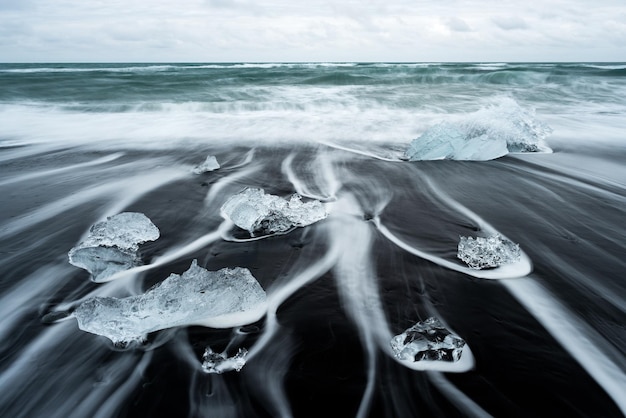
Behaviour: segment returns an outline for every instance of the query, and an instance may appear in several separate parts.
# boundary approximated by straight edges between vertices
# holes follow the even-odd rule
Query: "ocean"
[[[105,64],[0,64],[0,417],[525,417],[624,417],[626,408],[626,63],[331,63]],[[197,314],[200,305],[175,293],[149,312],[145,295],[166,289],[164,279],[187,272],[193,261],[208,271],[246,267],[267,295],[259,315],[220,323],[212,317],[161,324],[122,343],[78,324],[90,301],[122,299],[132,307],[135,322]],[[67,255],[89,240],[97,224],[125,212],[143,213],[159,230],[158,239],[145,239],[129,258],[109,260],[98,250],[120,245],[100,245],[90,260],[117,271],[102,281]],[[306,221],[306,204],[320,202],[328,216],[272,233],[246,231],[223,208],[228,199],[251,188],[288,200],[295,192],[305,205],[293,210]],[[395,336],[433,316],[465,343],[458,360],[401,359],[391,343]],[[499,265],[473,269],[458,257],[461,237],[487,238],[500,235],[520,253]],[[227,358],[247,349],[244,365],[215,374],[204,362],[207,347]],[[249,297],[234,281],[216,294],[210,308]],[[115,332],[127,329],[123,321],[107,315],[87,318]],[[212,171],[193,170],[212,155],[220,165]],[[134,224],[115,231],[126,240]]]

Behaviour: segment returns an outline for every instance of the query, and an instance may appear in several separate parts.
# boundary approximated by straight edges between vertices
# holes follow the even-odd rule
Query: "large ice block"
[[[390,344],[396,358],[403,360],[415,362],[422,361],[443,361],[452,362],[457,361],[461,358],[462,350],[465,345],[465,341],[445,328],[441,322],[435,317],[431,317],[427,319],[419,322],[402,333],[392,338]]]
[[[198,174],[200,174],[216,170],[220,168],[220,166],[215,156],[209,155],[202,164],[199,165],[195,167],[194,166],[193,173]]]
[[[497,234],[486,238],[478,237],[461,237],[458,246],[458,250],[457,257],[466,263],[470,268],[475,269],[494,268],[505,264],[509,264],[517,262],[521,259],[521,252],[519,245],[503,238],[501,235]]]
[[[239,326],[253,322],[261,318],[265,311],[266,293],[247,268],[226,268],[213,272],[200,267],[195,259],[188,270],[181,275],[172,274],[162,282],[140,295],[125,298],[103,297],[93,297],[82,303],[73,313],[81,330],[104,336],[119,344],[144,340],[148,333],[155,331],[178,326],[198,325],[219,328]]]
[[[84,269],[90,272],[93,280],[97,282],[104,281],[113,274],[140,264],[141,260],[137,252],[140,244],[158,239],[160,235],[158,228],[143,213],[125,212],[107,218],[106,220],[95,224],[91,227],[87,237],[76,246],[69,251],[68,256],[71,264]]]
[[[239,227],[248,231],[251,235],[260,234],[268,234],[287,231],[292,228],[306,226],[326,218],[328,214],[325,205],[318,201],[302,202],[300,195],[294,194],[287,200],[277,196],[266,194],[262,188],[247,188],[228,199],[221,208],[222,215],[230,220]]]
[[[495,159],[504,156],[509,152],[505,141],[501,138],[493,138],[484,133],[471,132],[461,126],[448,122],[443,122],[432,127],[411,143],[405,155],[410,161],[427,160],[440,160],[444,159],[485,161]]]
[[[203,360],[202,369],[207,373],[219,374],[233,370],[238,372],[242,369],[246,362],[246,358],[248,351],[244,348],[240,348],[234,356],[229,357],[224,353],[216,353],[209,347],[207,347],[203,356]]]
[[[512,152],[551,152],[550,148],[544,143],[544,139],[552,132],[551,128],[536,119],[534,111],[521,108],[514,100],[509,98],[500,100],[496,104],[467,115],[461,117],[454,121],[445,121],[438,124],[425,131],[421,136],[412,141],[405,153],[405,158],[411,161],[448,159],[457,160],[475,160],[480,161],[496,159]]]

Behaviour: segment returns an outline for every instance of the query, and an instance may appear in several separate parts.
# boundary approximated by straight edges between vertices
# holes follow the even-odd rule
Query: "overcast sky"
[[[626,61],[626,0],[255,0],[0,0],[0,62],[187,62],[354,61]]]

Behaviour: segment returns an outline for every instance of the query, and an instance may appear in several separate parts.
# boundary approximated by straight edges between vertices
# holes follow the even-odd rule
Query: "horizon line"
[[[603,61],[605,60],[583,61],[558,60],[550,61],[517,61],[489,60],[445,61],[440,60],[432,61],[397,61],[393,60],[387,61],[353,61],[349,60],[343,61],[330,60],[308,61],[302,61],[298,60],[292,61],[120,61],[115,60],[111,61],[0,61],[0,65],[5,64],[221,64],[225,65],[230,64],[568,64],[585,63],[608,64],[626,64],[626,61]]]

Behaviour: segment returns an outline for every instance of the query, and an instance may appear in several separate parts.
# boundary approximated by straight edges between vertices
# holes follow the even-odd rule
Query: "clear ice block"
[[[142,263],[137,253],[140,244],[158,239],[160,235],[158,228],[143,213],[125,212],[107,218],[106,220],[95,224],[91,227],[87,237],[76,246],[69,251],[68,256],[71,264],[84,269],[90,272],[94,281],[99,282],[120,271],[125,270]]]
[[[458,250],[457,257],[466,263],[471,269],[477,269],[494,268],[505,264],[509,264],[517,262],[521,259],[521,251],[518,245],[497,234],[486,238],[478,237],[461,237],[458,246]]]
[[[207,373],[219,374],[233,370],[238,372],[242,369],[246,362],[246,358],[248,351],[244,348],[240,348],[234,356],[229,357],[224,353],[216,353],[209,347],[207,347],[203,356],[203,360],[202,369]]]
[[[200,174],[216,170],[220,168],[220,166],[215,156],[209,155],[203,163],[193,168],[193,173],[198,174]]]
[[[248,231],[251,235],[260,234],[268,234],[287,231],[292,228],[306,226],[326,218],[328,214],[325,205],[318,201],[302,202],[300,195],[294,194],[287,200],[277,196],[266,194],[264,190],[259,188],[247,188],[228,199],[221,208],[222,215],[230,220],[239,227]]]
[[[73,313],[81,330],[107,337],[116,344],[121,344],[144,340],[150,332],[178,326],[198,325],[219,328],[244,325],[258,320],[265,312],[266,293],[247,268],[226,268],[213,272],[200,267],[195,259],[188,270],[181,275],[173,274],[141,295],[123,298],[105,297],[93,297],[82,303]]]
[[[503,156],[511,152],[551,152],[550,148],[545,145],[544,140],[552,131],[550,127],[536,119],[533,110],[523,109],[513,99],[505,98],[490,106],[473,113],[465,115],[453,121],[444,121],[428,129],[419,137],[413,140],[405,152],[405,158],[411,161],[448,159],[457,160],[471,160],[482,161],[495,159]]]
[[[396,358],[403,360],[415,362],[422,361],[442,361],[453,362],[457,361],[461,358],[462,350],[465,345],[465,341],[445,328],[437,318],[431,317],[427,319],[419,322],[402,333],[392,338],[390,344]]]

